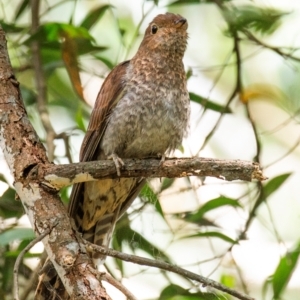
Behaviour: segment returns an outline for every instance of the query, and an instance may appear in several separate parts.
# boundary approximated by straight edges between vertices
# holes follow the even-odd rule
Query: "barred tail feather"
[[[100,220],[89,230],[83,233],[83,238],[90,242],[100,246],[107,247],[108,249],[110,242],[111,238],[117,221],[119,216],[119,207],[117,210],[112,213],[102,216]],[[93,260],[95,265],[98,266],[104,264],[106,257],[105,255],[95,252],[93,252],[92,255]]]
[[[38,285],[36,289],[34,300],[69,300],[69,296],[65,289],[65,288],[56,271],[52,263],[49,258],[48,258],[45,263],[42,270],[41,271],[42,275],[40,276]]]

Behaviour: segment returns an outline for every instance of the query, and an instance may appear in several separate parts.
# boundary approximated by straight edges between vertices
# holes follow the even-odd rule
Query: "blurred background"
[[[220,179],[197,177],[178,179],[160,179],[150,180],[130,209],[119,222],[111,246],[117,250],[169,262],[215,280],[258,299],[276,299],[297,300],[300,296],[300,269],[298,261],[300,246],[300,147],[299,116],[300,73],[300,1],[260,0],[255,1],[207,0],[150,1],[134,0],[121,1],[80,0],[0,0],[0,23],[7,35],[10,58],[21,87],[22,94],[29,117],[48,151],[49,157],[56,164],[76,162],[93,103],[105,77],[116,64],[132,57],[136,52],[146,27],[156,14],[168,12],[179,13],[189,21],[189,42],[184,60],[188,81],[192,110],[189,135],[173,156],[180,157],[196,156],[225,159],[240,159],[259,162],[269,180],[262,183],[237,181],[229,182]],[[160,299],[186,300],[191,299],[234,299],[229,296],[197,284],[177,275],[108,258],[104,267],[127,287],[141,300]],[[34,235],[20,202],[16,201],[12,177],[1,152],[0,162],[0,299],[12,299],[12,281],[13,265],[19,252],[33,239]],[[43,246],[40,242],[25,257],[19,274],[21,300],[32,299]],[[111,286],[105,285],[113,299],[125,299],[123,295]],[[44,106],[49,117],[50,128],[40,116]],[[67,203],[70,187],[61,191],[62,200]],[[39,55],[41,59],[41,68],[38,74],[35,64]],[[45,89],[37,90],[37,82],[45,83]],[[40,9],[36,12],[34,8],[39,1]],[[38,45],[38,51],[34,51],[34,45]]]

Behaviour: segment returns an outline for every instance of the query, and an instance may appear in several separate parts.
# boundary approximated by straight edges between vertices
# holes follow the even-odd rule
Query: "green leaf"
[[[2,257],[2,261],[1,265],[2,269],[0,270],[1,272],[1,279],[0,283],[1,285],[1,289],[4,291],[9,291],[12,289],[13,283],[13,271],[15,260],[15,258]],[[6,247],[2,250],[6,251],[4,253],[7,251],[8,251],[8,247]],[[3,296],[2,299],[5,299]]]
[[[203,218],[204,214],[208,212],[209,211],[225,206],[231,206],[236,208],[241,206],[237,200],[229,198],[222,196],[219,197],[211,200],[206,203],[200,207],[198,211],[192,214],[187,214],[186,220],[192,222],[197,222]]]
[[[62,49],[61,51],[62,44],[57,41],[52,41],[44,44],[41,50],[44,70],[50,74],[57,69],[65,66],[62,59]],[[93,45],[91,41],[86,39],[80,38],[75,38],[74,40],[76,47],[78,55],[91,54],[98,53],[107,49],[106,47],[98,46]]]
[[[115,67],[115,64],[106,58],[105,58],[101,56],[94,55],[94,57],[102,62],[111,70]]]
[[[119,230],[125,230],[130,226],[127,212],[125,212],[123,216],[121,218],[117,223],[112,238],[112,248],[118,251],[122,251],[122,246],[123,246],[122,242],[123,241],[118,238],[119,234],[118,233]],[[123,264],[124,266],[123,260],[118,259],[114,259],[114,260],[120,271],[123,276],[124,269]]]
[[[59,42],[47,42],[49,43],[43,45],[41,49],[41,51],[43,66],[44,70],[48,73],[48,76],[50,74],[58,68],[64,67],[64,64],[62,58],[61,50],[61,46]]]
[[[118,250],[122,251],[121,245],[125,242],[131,249],[134,253],[138,249],[142,250],[147,253],[154,258],[158,258],[170,263],[170,260],[163,250],[161,250],[158,248],[139,233],[131,229],[129,225],[128,215],[126,213],[117,225],[117,229],[115,232],[114,239],[116,239],[120,247]]]
[[[65,187],[61,189],[60,188],[59,194],[62,201],[66,204],[69,202],[69,193],[70,187]]]
[[[236,286],[236,277],[231,274],[222,274],[221,279],[222,280],[220,280],[222,284],[230,288],[234,289]]]
[[[213,0],[178,0],[173,2],[166,6],[174,6],[181,5],[196,4],[211,3],[215,3],[215,1]],[[223,2],[228,2],[233,0],[220,0],[221,4]]]
[[[54,72],[47,82],[51,89],[49,89],[49,103],[48,101],[49,106],[55,106],[58,108],[62,107],[66,108],[66,112],[74,121],[79,109],[81,109],[81,115],[85,118],[90,117],[90,108],[86,104],[82,102],[78,96],[74,91],[70,83],[66,81],[64,75],[60,72]]]
[[[288,179],[291,174],[292,173],[285,173],[287,174],[283,174],[271,179],[264,187],[263,190],[264,190],[264,194],[265,198],[269,197],[270,195],[278,189],[279,189],[282,184]]]
[[[279,263],[272,277],[273,297],[273,299],[277,300],[282,299],[281,295],[284,289],[287,285],[294,271],[297,264],[299,258],[300,248],[300,242],[295,248],[294,250],[287,252],[285,256],[281,258]]]
[[[75,118],[76,122],[77,125],[79,129],[80,129],[84,132],[86,132],[86,128],[85,126],[83,114],[81,106],[77,111],[76,114]]]
[[[0,198],[0,216],[4,218],[10,218],[15,217],[19,218],[20,217],[24,214],[24,210],[21,202],[15,199],[16,192],[13,188],[9,187],[3,194]],[[0,243],[1,245],[1,240]]]
[[[270,34],[274,32],[278,28],[281,23],[281,19],[286,13],[275,9],[269,8],[264,8],[251,5],[244,5],[226,12],[228,15],[227,19],[229,20],[231,29],[241,31],[246,29],[251,30],[251,29],[257,32],[264,34]]]
[[[74,40],[76,44],[77,50],[78,55],[82,55],[87,54],[98,53],[107,50],[107,47],[94,45],[92,40],[85,38],[75,38]]]
[[[19,33],[25,30],[25,28],[23,27],[15,26],[17,25],[13,24],[6,23],[1,20],[1,26],[3,30],[7,33]]]
[[[18,246],[17,251],[19,252],[23,250],[23,249],[32,241],[28,239],[28,240],[26,239],[24,240],[22,240]]]
[[[17,258],[21,251],[9,251],[5,252],[5,257],[8,258]],[[25,253],[24,258],[33,258],[40,257],[41,255],[41,253]]]
[[[82,22],[80,26],[85,28],[89,30],[102,18],[107,9],[114,7],[111,5],[102,5],[95,9],[90,12],[85,18]]]
[[[187,290],[182,288],[183,287],[173,284],[170,285],[163,289],[158,300],[166,300],[171,299],[171,297],[178,295],[186,294],[187,292]]]
[[[74,45],[73,49],[75,53],[79,56],[87,54],[95,54],[105,50],[108,48],[102,46],[94,45],[94,41],[93,37],[89,34],[85,28],[81,27],[76,27],[68,24],[56,23],[49,23],[44,25],[40,28],[38,32],[27,39],[24,43],[29,46],[32,41],[38,40],[42,47],[41,48],[43,67],[49,76],[58,68],[65,67],[62,57],[63,49],[66,49],[65,45],[67,44],[66,42],[71,40]]]
[[[160,192],[161,192],[167,189],[172,186],[175,180],[175,178],[163,178],[163,180],[160,188]]]
[[[231,238],[219,232],[211,231],[213,232],[207,232],[199,233],[192,235],[182,237],[181,239],[191,238],[206,237],[213,237],[221,239],[232,244],[237,244],[237,242]]]
[[[8,184],[8,183],[6,179],[3,174],[0,173],[0,181],[1,181]]]
[[[155,208],[158,213],[165,219],[164,214],[162,209],[158,198],[157,195],[149,185],[150,184],[146,184],[142,189],[140,193],[140,197],[142,198],[146,198],[146,201],[150,202]]]
[[[0,233],[0,246],[8,245],[10,243],[16,240],[20,240],[21,241],[27,239],[31,239],[35,238],[35,235],[32,229],[30,228],[12,228]]]
[[[27,9],[29,6],[29,1],[31,0],[23,0],[20,4],[16,11],[15,18],[15,20],[16,22],[18,18],[24,13],[25,9]]]
[[[186,221],[197,225],[201,227],[201,226],[205,226],[220,227],[212,221],[204,217],[202,217],[198,219],[193,217],[193,214],[189,213],[186,213],[183,217],[182,214],[174,214],[176,217],[182,219]]]
[[[193,93],[189,93],[190,99],[192,101],[202,105],[205,109],[209,109],[217,112],[224,113],[232,113],[231,109],[229,107],[225,107],[209,100]]]
[[[195,293],[190,292],[189,290],[185,289],[180,286],[175,284],[172,284],[163,289],[158,300],[218,300],[222,298],[216,293],[205,293],[200,291]]]
[[[25,106],[27,107],[36,103],[36,99],[37,97],[35,93],[30,89],[23,85],[20,85],[20,89],[21,91],[22,97],[24,101]]]
[[[53,23],[48,23],[41,25],[36,33],[32,35],[26,40],[25,39],[24,44],[29,45],[33,41],[38,40],[42,44],[46,44],[50,42],[60,42],[63,36],[67,34],[71,38],[82,38],[87,40],[94,41],[94,39],[86,28],[82,27],[72,26],[74,25],[64,23],[52,22]]]
[[[193,74],[193,69],[192,68],[188,68],[187,73],[186,71],[186,75],[187,81]]]

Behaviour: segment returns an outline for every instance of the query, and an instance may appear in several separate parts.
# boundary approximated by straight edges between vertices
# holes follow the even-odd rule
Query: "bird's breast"
[[[167,151],[172,151],[179,146],[186,131],[189,115],[189,98],[184,79],[176,82],[174,76],[162,78],[158,81],[147,78],[147,73],[144,80],[133,80],[127,84],[125,93],[111,113],[102,141],[102,148],[108,156],[113,152],[124,158],[139,158],[153,156],[162,155]]]

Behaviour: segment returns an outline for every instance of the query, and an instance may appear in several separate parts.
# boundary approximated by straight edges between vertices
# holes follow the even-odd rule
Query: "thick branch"
[[[3,151],[5,158],[14,177],[14,185],[29,218],[33,229],[38,236],[46,230],[52,228],[51,233],[45,237],[43,241],[46,250],[53,264],[72,299],[109,299],[101,284],[97,278],[97,274],[92,267],[92,262],[87,254],[80,237],[77,237],[70,223],[67,213],[63,204],[56,193],[43,188],[38,178],[34,179],[27,177],[31,169],[37,165],[50,165],[45,150],[28,119],[21,96],[18,82],[14,76],[7,51],[5,35],[0,26],[0,145]]]
[[[171,158],[162,163],[157,159],[147,159],[143,160],[129,159],[124,159],[125,166],[121,169],[121,177],[166,177],[171,178],[191,176],[211,176],[230,181],[237,180],[251,181],[254,179],[261,181],[267,179],[263,175],[261,170],[258,164],[253,162],[238,160],[225,160],[205,158]],[[106,178],[117,178],[116,169],[113,161],[107,160],[97,161],[62,165],[38,166],[32,170],[31,176],[46,179],[43,183],[58,190],[65,186],[80,182],[91,181]]]

